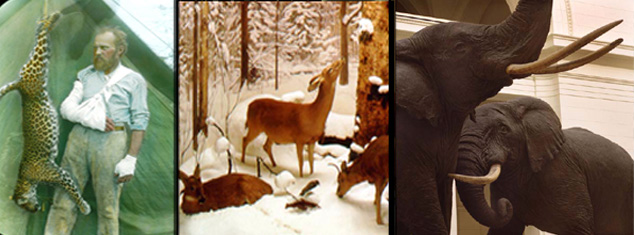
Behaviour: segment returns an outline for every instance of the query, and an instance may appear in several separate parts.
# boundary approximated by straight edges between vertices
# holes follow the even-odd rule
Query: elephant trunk
[[[469,213],[480,223],[486,226],[497,228],[504,226],[509,222],[513,214],[512,204],[507,199],[502,198],[493,205],[493,208],[489,206],[485,198],[483,185],[477,185],[456,181],[456,186],[462,202]],[[481,161],[480,155],[482,151],[478,143],[481,142],[476,136],[463,135],[461,138],[458,157],[458,161],[456,171],[461,174],[466,175],[479,176],[484,174],[485,170],[488,166]]]
[[[484,194],[484,185],[474,185],[457,181],[457,189],[463,204],[467,210],[475,220],[484,225],[489,227],[496,228],[502,227],[508,223],[512,217],[513,213],[511,202],[504,198],[499,199],[494,207],[498,210],[495,210],[487,204]]]
[[[511,51],[509,62],[518,64],[530,62],[537,60],[545,43],[549,31],[552,12],[552,0],[521,0],[514,11],[511,16],[497,26],[498,34],[507,39],[508,45],[513,48],[506,48],[506,51]],[[521,75],[514,77],[524,77],[529,75],[527,74],[523,76]]]

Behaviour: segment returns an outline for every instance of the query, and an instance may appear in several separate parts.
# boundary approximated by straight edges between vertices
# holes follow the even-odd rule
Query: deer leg
[[[302,143],[296,143],[296,147],[297,151],[299,166],[299,176],[302,177],[303,177],[303,148],[304,144]]]
[[[315,142],[313,142],[308,144],[308,159],[310,167],[310,174],[313,174],[313,169],[314,155],[314,150]]]
[[[247,134],[243,139],[242,146],[242,153],[241,160],[244,164],[245,160],[245,154],[247,145],[256,137],[260,134],[258,133],[252,132],[250,128]]]
[[[387,184],[388,183],[382,180],[380,180],[375,183],[376,192],[375,197],[376,214],[376,218],[377,224],[383,225],[381,224],[383,224],[381,216],[381,196],[383,191]]]
[[[271,149],[273,143],[270,138],[267,137],[267,139],[263,147],[266,152],[269,156],[270,159],[272,163],[272,166],[275,167],[276,165],[276,164],[273,157]]]

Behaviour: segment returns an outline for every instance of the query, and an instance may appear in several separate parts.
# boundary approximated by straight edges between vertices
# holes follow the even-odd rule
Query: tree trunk
[[[279,28],[279,8],[280,4],[278,0],[276,3],[276,11],[275,18],[276,16],[275,22],[276,26],[275,31],[275,89],[278,90],[279,86],[278,70],[279,56],[278,40]]]
[[[193,83],[193,95],[192,99],[193,101],[192,105],[193,105],[192,109],[193,127],[193,148],[196,149],[198,148],[197,138],[195,137],[199,130],[198,115],[198,106],[199,108],[198,101],[198,88],[199,72],[198,49],[199,23],[199,15],[198,11],[194,10],[194,18],[193,16],[194,22],[193,33],[194,35],[193,40],[193,44],[194,78],[192,79]]]
[[[343,21],[346,15],[347,2],[342,1],[340,11],[340,22],[341,27],[340,34],[341,51],[340,52],[341,58],[345,58],[344,64],[342,70],[340,74],[339,84],[344,85],[348,85],[348,43],[347,45],[348,40],[347,25]]]
[[[193,42],[194,50],[194,73],[195,75],[193,81],[193,106],[192,110],[193,116],[193,146],[196,151],[198,148],[198,143],[196,137],[200,131],[203,131],[204,135],[207,136],[207,125],[205,121],[207,117],[207,77],[208,73],[206,67],[206,58],[207,50],[206,43],[199,43],[202,42],[206,42],[206,30],[207,26],[203,16],[205,16],[208,12],[208,8],[206,4],[202,3],[195,3],[200,4],[199,7],[200,11],[195,11],[194,16],[194,20],[195,24],[194,29],[194,38]]]
[[[250,79],[249,74],[249,63],[248,65],[249,59],[247,50],[248,48],[248,17],[247,13],[248,7],[248,2],[241,2],[241,87]]]
[[[195,60],[193,60],[194,46],[193,42],[195,39],[194,30],[184,26],[188,23],[194,23],[194,2],[179,2],[179,38],[178,43],[179,59],[180,63],[178,64],[179,78],[179,109],[178,109],[181,114],[179,117],[179,156],[183,156],[182,155],[190,144],[191,137],[193,132],[193,115],[191,116],[193,106],[192,104],[194,72]]]
[[[200,20],[200,29],[199,33],[200,39],[200,52],[199,56],[200,64],[199,68],[200,73],[199,82],[199,106],[199,110],[197,122],[199,123],[199,130],[202,130],[205,136],[208,136],[208,130],[207,126],[206,121],[208,114],[208,89],[209,71],[208,67],[209,55],[208,45],[209,31],[207,30],[209,22],[209,4],[209,2],[202,3],[201,9]],[[196,134],[199,132],[195,132]]]
[[[363,40],[359,40],[359,62],[357,88],[356,117],[355,123],[359,128],[354,134],[353,141],[358,145],[363,146],[368,143],[373,136],[387,135],[389,124],[389,94],[378,94],[378,86],[371,84],[368,79],[371,76],[378,76],[383,80],[383,84],[389,84],[389,15],[388,2],[363,2],[362,11],[363,18],[371,19],[374,26],[374,31],[372,36],[367,37]]]

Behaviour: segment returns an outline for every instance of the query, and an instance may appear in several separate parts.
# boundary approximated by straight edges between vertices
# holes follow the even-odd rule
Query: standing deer
[[[242,156],[241,161],[245,163],[245,151],[248,144],[262,132],[266,133],[267,139],[263,147],[269,156],[273,166],[276,166],[271,149],[273,143],[283,144],[290,143],[295,143],[297,149],[297,153],[299,164],[299,175],[303,178],[303,146],[308,144],[308,158],[310,166],[310,173],[313,174],[313,155],[315,142],[323,135],[325,126],[326,119],[332,107],[334,96],[336,79],[340,73],[345,60],[342,58],[325,68],[322,72],[311,79],[309,84],[308,91],[312,91],[319,86],[319,92],[316,98],[312,103],[300,104],[280,101],[266,98],[254,100],[248,107],[246,124],[244,128],[248,128],[248,134],[243,138],[242,149]]]
[[[236,173],[224,175],[206,182],[202,183],[200,176],[200,170],[198,165],[197,165],[192,176],[188,176],[183,172],[179,170],[179,179],[183,182],[185,187],[181,192],[184,195],[181,207],[185,214],[193,214],[212,210],[216,210],[232,206],[240,206],[246,204],[253,204],[264,195],[273,193],[270,185],[258,178],[250,175]]]
[[[341,169],[337,168],[339,172],[337,180],[338,181],[337,196],[342,198],[352,186],[367,180],[370,184],[375,184],[376,190],[374,203],[376,207],[376,216],[377,224],[383,224],[381,217],[380,209],[381,195],[389,180],[389,136],[384,135],[371,142],[367,148],[353,163],[350,167],[347,167],[347,163],[345,160],[341,165]]]

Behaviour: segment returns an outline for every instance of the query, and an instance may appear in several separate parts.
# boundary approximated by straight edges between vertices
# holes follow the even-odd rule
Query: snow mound
[[[343,146],[336,144],[322,145],[316,144],[315,147],[315,153],[316,153],[321,156],[325,156],[329,155],[338,158],[342,156],[347,156],[351,150]]]
[[[374,29],[373,26],[373,24],[371,20],[367,18],[362,18],[361,20],[360,18],[358,25],[359,23],[359,30],[362,32],[367,32],[368,34],[372,34]]]
[[[361,146],[356,143],[353,142],[351,145],[351,151],[353,151],[360,154],[361,153],[363,153],[365,148]]]
[[[325,125],[325,136],[336,136],[337,138],[344,139],[347,137],[352,137],[354,133],[353,131],[354,121],[354,115],[346,115],[330,112],[327,118]]]
[[[201,172],[201,179],[203,182],[211,179],[217,176],[227,173],[227,163],[217,156],[217,154],[210,149],[206,149],[201,155],[198,160],[198,162]],[[179,170],[185,172],[188,176],[192,175],[196,166],[197,162],[196,158],[192,157],[187,160],[180,165]]]
[[[381,94],[385,94],[389,92],[389,85],[381,85],[378,90],[379,93]]]
[[[230,149],[230,144],[227,138],[225,137],[220,137],[216,142],[215,146],[216,148],[216,152],[220,154],[221,153],[225,152]]]
[[[290,92],[285,94],[281,96],[281,100],[288,102],[301,103],[302,103],[305,98],[305,94],[301,91],[293,91],[295,92]]]
[[[295,178],[290,172],[285,170],[281,172],[275,177],[274,182],[275,186],[281,191],[285,191],[288,187],[296,183],[296,179]]]
[[[383,84],[383,80],[380,77],[376,76],[373,75],[368,78],[369,82],[374,85],[379,86]]]

